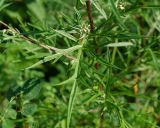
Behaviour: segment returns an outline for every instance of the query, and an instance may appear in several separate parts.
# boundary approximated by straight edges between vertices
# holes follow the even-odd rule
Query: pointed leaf
[[[53,30],[56,32],[68,38],[69,39],[70,39],[76,42],[77,40],[75,37],[68,33],[62,30]]]
[[[75,75],[72,76],[68,79],[60,83],[54,85],[62,85],[70,83],[74,81],[75,79]]]
[[[112,10],[116,18],[119,23],[121,28],[123,29],[127,29],[123,22],[122,18],[121,17],[120,13],[116,7],[114,3],[114,0],[109,0],[111,5]]]
[[[107,16],[105,12],[102,7],[101,7],[97,1],[93,1],[93,4],[96,8],[107,21]]]
[[[130,42],[120,42],[116,43],[111,43],[105,46],[110,47],[118,47],[131,46],[134,44]]]
[[[60,58],[60,56],[63,56],[59,53],[45,57],[43,60],[41,60],[27,68],[25,69],[30,69],[35,67],[44,63],[52,60],[58,58]]]

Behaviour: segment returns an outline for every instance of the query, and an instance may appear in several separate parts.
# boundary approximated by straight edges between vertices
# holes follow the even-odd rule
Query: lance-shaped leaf
[[[119,12],[114,3],[114,0],[109,0],[111,5],[111,8],[116,18],[119,23],[120,27],[123,29],[127,29],[123,22],[123,20],[122,20],[120,12]]]
[[[42,64],[46,62],[50,61],[54,59],[59,58],[63,55],[59,53],[45,57],[43,60],[41,60],[34,64],[29,67],[25,68],[27,69],[30,69]]]
[[[131,46],[134,44],[130,42],[120,42],[116,43],[111,43],[105,46],[110,47],[118,47]]]
[[[93,4],[103,17],[107,20],[107,16],[104,10],[99,4],[98,2],[93,0]]]
[[[62,30],[54,30],[54,31],[63,36],[67,37],[67,38],[72,40],[76,42],[77,42],[77,39],[75,37],[68,33]]]
[[[74,81],[76,77],[76,75],[72,75],[70,78],[60,83],[54,85],[62,85],[70,83]]]

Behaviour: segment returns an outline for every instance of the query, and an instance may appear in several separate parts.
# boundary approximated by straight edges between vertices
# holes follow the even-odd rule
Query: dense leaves
[[[159,44],[160,40],[160,0],[92,0],[91,5],[92,9],[90,10],[88,5],[86,5],[86,0],[1,0],[0,3],[0,95],[0,128],[53,128],[108,128],[112,127],[129,128],[144,128],[149,127],[156,128],[160,127],[160,104],[159,100],[160,94],[160,58]]]

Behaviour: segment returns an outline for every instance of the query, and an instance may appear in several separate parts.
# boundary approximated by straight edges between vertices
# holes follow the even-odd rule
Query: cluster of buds
[[[125,10],[125,3],[121,2],[120,1],[117,5],[117,9],[118,8],[121,10]]]
[[[90,26],[86,24],[82,24],[80,30],[80,35],[81,35],[80,39],[82,39],[87,36],[90,32]]]

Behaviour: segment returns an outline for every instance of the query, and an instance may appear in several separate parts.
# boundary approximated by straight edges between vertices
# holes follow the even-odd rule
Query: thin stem
[[[28,42],[26,43],[34,44],[40,47],[49,51],[49,52],[53,52],[58,53],[59,49],[52,46],[47,45],[38,41],[37,40],[30,37],[25,36],[19,32],[16,28],[11,27],[5,23],[1,21],[0,20],[0,24],[2,24],[9,29],[10,29],[15,33],[22,39],[26,41]],[[65,54],[61,53],[68,58],[70,60],[74,60],[75,58],[66,54]]]
[[[90,24],[90,32],[93,33],[94,31],[94,24],[93,20],[92,13],[91,0],[87,0],[86,3],[87,11]]]
[[[87,10],[89,22],[90,22],[90,33],[94,33],[95,27],[93,19],[92,12],[91,0],[87,0],[86,3]],[[93,37],[93,41],[95,45],[97,45],[96,38],[97,37]],[[95,52],[98,54],[100,54],[100,49],[98,48],[97,47]],[[98,71],[99,67],[99,63],[96,63],[95,66],[95,67]]]
[[[87,0],[86,3],[87,10],[89,22],[90,22],[90,33],[94,33],[95,26],[94,23],[93,19],[92,12],[91,0]],[[104,111],[103,113],[104,105],[101,109],[101,113],[99,123],[99,128],[103,128],[104,116]],[[96,48],[95,52],[98,54],[102,53],[101,52],[99,48]],[[100,65],[99,65],[98,61],[95,65],[95,67],[98,71]],[[102,91],[104,91],[104,89],[103,85],[99,85],[99,89]],[[93,41],[95,45],[97,45],[96,38],[97,37],[93,37]]]

